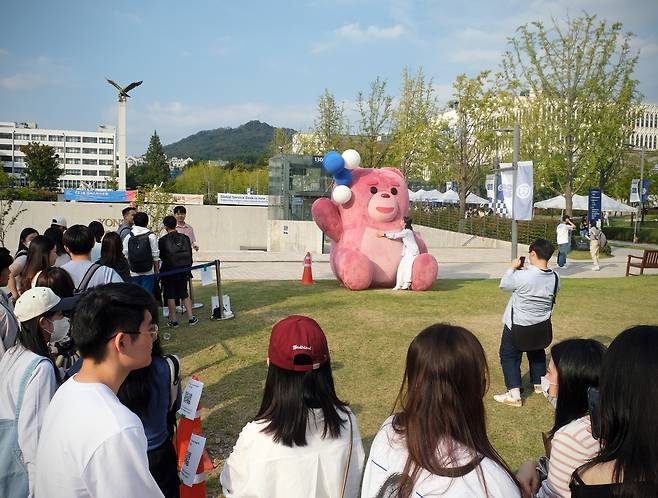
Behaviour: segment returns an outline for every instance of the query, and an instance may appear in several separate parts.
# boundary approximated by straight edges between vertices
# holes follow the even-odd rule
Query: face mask
[[[50,322],[53,324],[53,330],[50,336],[50,342],[55,343],[60,341],[66,337],[69,331],[70,323],[68,318],[64,317],[64,318]]]
[[[540,381],[542,390],[544,395],[554,408],[556,408],[557,402],[557,397],[552,396],[549,394],[549,390],[551,383],[546,376],[541,376]]]

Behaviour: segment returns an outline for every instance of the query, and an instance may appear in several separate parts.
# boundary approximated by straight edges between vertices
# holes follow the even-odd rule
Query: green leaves
[[[59,177],[63,174],[63,170],[59,168],[58,161],[53,147],[36,142],[32,142],[25,145],[21,146],[21,152],[25,153],[26,173],[30,187],[51,190],[57,189]]]

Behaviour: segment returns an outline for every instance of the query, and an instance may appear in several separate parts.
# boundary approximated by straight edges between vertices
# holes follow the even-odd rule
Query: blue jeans
[[[150,275],[140,275],[131,277],[131,282],[142,287],[147,290],[150,294],[154,295],[155,281],[155,274]]]
[[[566,264],[567,260],[566,260],[568,252],[569,252],[571,247],[571,243],[569,242],[567,243],[558,245],[558,251],[559,249],[557,261],[558,266],[562,267]]]
[[[500,360],[505,382],[507,389],[520,388],[522,384],[520,370],[523,352],[516,349],[512,341],[511,330],[504,325],[499,352]],[[533,384],[538,386],[541,382],[541,376],[546,375],[546,355],[544,350],[526,351],[529,364],[530,376]]]

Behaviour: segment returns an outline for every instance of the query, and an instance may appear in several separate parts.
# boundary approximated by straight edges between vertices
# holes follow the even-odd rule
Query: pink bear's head
[[[383,225],[402,218],[408,214],[409,204],[408,190],[406,182],[401,172],[394,168],[360,168],[352,170],[352,181],[349,185],[352,195],[348,202],[339,206],[343,219],[349,219],[364,216],[367,224]]]

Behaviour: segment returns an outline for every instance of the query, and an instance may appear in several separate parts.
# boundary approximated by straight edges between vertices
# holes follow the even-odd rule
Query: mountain
[[[253,163],[268,153],[268,147],[274,136],[275,127],[256,120],[252,120],[236,128],[222,128],[201,131],[174,143],[164,146],[164,150],[168,157],[174,157],[183,158],[190,157],[196,160],[217,160],[238,161]],[[291,136],[296,132],[292,129],[282,129]]]

